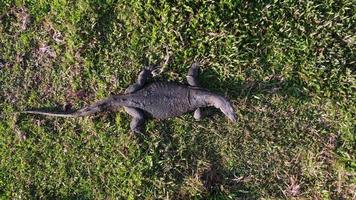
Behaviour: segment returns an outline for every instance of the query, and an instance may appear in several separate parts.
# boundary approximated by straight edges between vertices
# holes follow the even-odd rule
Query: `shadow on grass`
[[[212,91],[220,93],[226,91],[227,95],[230,99],[245,98],[249,98],[255,95],[263,95],[278,94],[283,96],[287,96],[297,98],[301,100],[307,100],[311,98],[303,91],[304,84],[297,79],[291,80],[283,80],[278,77],[274,77],[269,80],[265,81],[245,81],[234,79],[227,79],[220,81],[218,79],[220,75],[216,72],[212,70],[205,70],[199,75],[199,79],[202,85],[206,88]]]
[[[165,123],[156,127],[159,135],[153,136],[140,136],[139,140],[144,151],[151,151],[146,143],[151,143],[152,137],[159,137],[159,144],[154,150],[153,167],[148,170],[144,173],[147,179],[151,180],[156,178],[160,178],[156,181],[164,181],[163,185],[173,181],[175,186],[164,186],[164,188],[154,188],[159,193],[165,190],[174,191],[173,195],[175,199],[187,199],[195,197],[202,197],[203,199],[216,198],[223,198],[230,194],[220,189],[223,187],[233,193],[235,197],[244,198],[254,198],[258,197],[258,193],[242,183],[237,183],[233,181],[235,174],[223,166],[223,160],[221,156],[218,152],[219,147],[215,144],[213,140],[209,140],[204,132],[184,131],[180,137],[185,139],[178,141],[173,129],[174,124],[166,120]],[[190,183],[190,178],[197,179],[198,183],[194,185],[196,182]],[[186,146],[182,148],[182,144],[189,144]],[[202,160],[205,164],[201,164]],[[148,185],[153,183],[149,182]],[[193,191],[197,189],[199,191]]]

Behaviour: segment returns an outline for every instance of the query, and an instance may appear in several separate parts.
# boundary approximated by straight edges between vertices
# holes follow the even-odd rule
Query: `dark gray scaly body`
[[[86,116],[98,112],[110,110],[114,110],[122,105],[128,113],[133,117],[131,124],[131,129],[135,132],[141,132],[141,127],[147,117],[150,117],[160,119],[165,119],[181,115],[187,112],[194,111],[194,117],[199,120],[202,116],[200,108],[202,107],[213,106],[220,109],[231,121],[236,122],[235,114],[231,105],[223,96],[210,92],[198,86],[197,80],[196,79],[198,67],[194,63],[188,73],[187,79],[190,86],[177,83],[169,82],[155,82],[146,84],[146,80],[154,74],[154,70],[149,68],[144,69],[140,74],[138,80],[126,90],[126,93],[121,95],[115,95],[72,113],[58,113],[38,111],[24,111],[24,113],[29,113],[63,117],[75,117]]]
[[[154,82],[135,92],[127,96],[126,98],[128,102],[127,106],[138,108],[145,111],[154,118],[161,119],[165,119],[171,117],[175,117],[187,112],[192,111],[199,107],[201,107],[204,105],[197,105],[197,102],[193,100],[192,95],[196,89],[183,85],[175,83],[169,82]]]

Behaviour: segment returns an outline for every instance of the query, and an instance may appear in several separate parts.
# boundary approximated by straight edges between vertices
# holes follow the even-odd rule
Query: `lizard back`
[[[184,113],[194,110],[195,106],[191,105],[189,94],[190,92],[190,87],[185,85],[180,84],[171,82],[154,82],[133,93],[129,95],[129,106],[138,108],[145,111],[150,115],[155,118],[161,119],[165,119],[171,117],[178,116]]]

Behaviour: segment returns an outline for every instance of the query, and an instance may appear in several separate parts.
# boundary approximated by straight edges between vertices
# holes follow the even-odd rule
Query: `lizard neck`
[[[217,95],[213,93],[204,89],[198,88],[190,88],[189,91],[188,96],[188,100],[191,106],[195,108],[202,107],[212,106],[210,101],[211,97],[212,97]]]

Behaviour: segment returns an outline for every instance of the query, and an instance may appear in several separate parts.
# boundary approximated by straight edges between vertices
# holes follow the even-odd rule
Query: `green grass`
[[[337,1],[292,1],[192,1],[96,1],[82,0],[74,1],[58,0],[52,1],[38,0],[18,1],[2,0],[0,7],[0,199],[52,198],[61,199],[231,199],[243,198],[284,199],[351,199],[356,197],[355,125],[356,101],[355,51],[356,39],[354,29],[356,17],[355,3],[351,0]],[[190,114],[164,121],[150,120],[143,135],[135,135],[129,129],[130,117],[123,111],[76,119],[69,119],[13,114],[18,111],[33,108],[54,107],[63,109],[78,108],[113,94],[122,93],[135,79],[142,67],[156,62],[164,57],[166,47],[172,52],[171,61],[160,79],[183,82],[190,64],[197,60],[204,62],[199,80],[206,88],[226,95],[234,105],[238,119],[237,125],[233,125],[219,112],[197,123]]]

